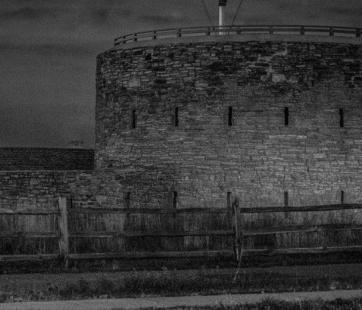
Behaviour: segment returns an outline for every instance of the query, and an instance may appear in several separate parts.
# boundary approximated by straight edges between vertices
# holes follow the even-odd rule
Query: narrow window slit
[[[136,114],[136,110],[132,110],[132,127],[133,129],[136,128],[136,121],[137,123]]]
[[[130,192],[127,192],[124,194],[125,208],[130,208],[131,193]]]
[[[287,207],[289,206],[289,196],[287,191],[285,191],[284,194],[284,206]]]
[[[343,108],[340,108],[339,110],[340,122],[339,120],[340,124],[340,127],[343,128],[344,126],[344,112]]]
[[[341,204],[344,204],[345,196],[345,194],[343,190],[342,190],[340,194],[341,194],[340,198],[341,202]]]
[[[286,207],[286,209],[289,205],[289,196],[287,191],[284,191],[284,207]],[[289,212],[285,211],[284,213],[284,217],[285,219],[288,218],[289,214]]]
[[[232,126],[233,124],[233,108],[230,106],[228,109],[228,126]]]
[[[290,108],[286,107],[284,109],[284,125],[287,126],[289,125],[289,109]]]
[[[226,200],[227,205],[227,209],[231,209],[231,192],[228,191],[227,194],[227,202]]]
[[[173,204],[173,208],[175,209],[177,208],[178,200],[178,195],[177,191],[173,191],[173,196],[172,194],[173,198],[172,196],[173,202],[172,202]]]
[[[179,123],[179,111],[178,107],[176,107],[174,113],[174,126],[177,127],[178,127]]]

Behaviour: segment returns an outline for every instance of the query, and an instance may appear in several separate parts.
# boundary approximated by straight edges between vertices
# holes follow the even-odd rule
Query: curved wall
[[[133,46],[110,50],[97,57],[96,164],[98,171],[112,175],[113,184],[117,183],[117,194],[130,192],[133,206],[163,207],[172,204],[172,192],[177,191],[178,207],[225,206],[227,191],[240,198],[242,206],[282,205],[287,191],[289,205],[304,205],[341,202],[341,191],[344,191],[344,202],[361,202],[362,168],[362,43],[310,42],[287,41],[278,38],[273,40],[237,42],[228,40],[215,42],[168,43],[151,46]],[[289,125],[285,126],[285,107],[289,108]],[[175,127],[175,111],[178,107],[179,126]],[[228,126],[230,106],[232,109],[232,126]],[[341,108],[343,109],[344,127],[340,127]],[[136,116],[136,128],[132,128],[133,110]],[[116,192],[108,188],[108,196]]]

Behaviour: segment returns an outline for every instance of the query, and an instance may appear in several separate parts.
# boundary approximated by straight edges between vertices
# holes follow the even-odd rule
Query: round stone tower
[[[96,169],[112,176],[112,182],[119,184],[117,195],[134,206],[161,207],[225,207],[229,198],[237,196],[242,206],[303,205],[362,201],[362,42],[359,29],[329,27],[285,26],[281,27],[259,26],[224,26],[222,30],[214,28],[192,28],[142,33],[121,37],[115,41],[115,47],[99,55],[97,59],[96,148]]]

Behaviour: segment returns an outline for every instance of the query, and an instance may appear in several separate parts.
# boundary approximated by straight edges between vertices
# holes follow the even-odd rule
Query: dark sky
[[[96,55],[112,46],[113,39],[122,34],[164,27],[208,25],[208,20],[204,12],[201,0],[0,0],[0,90],[1,94],[0,113],[0,146],[23,146],[66,147],[71,140],[83,140],[86,147],[94,147],[95,67]],[[362,0],[245,0],[235,24],[301,24],[334,25],[362,27]],[[217,0],[205,0],[213,19],[217,22]],[[229,0],[227,19],[229,23],[240,0]]]

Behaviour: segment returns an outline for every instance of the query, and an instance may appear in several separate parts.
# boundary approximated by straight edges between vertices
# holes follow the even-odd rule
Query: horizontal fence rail
[[[234,206],[235,210],[236,231],[235,240],[237,251],[236,255],[238,260],[243,256],[258,255],[304,254],[323,253],[331,253],[357,251],[362,251],[362,204],[332,204],[326,205],[285,207],[238,208],[238,205]]]
[[[360,28],[333,26],[321,26],[299,25],[228,25],[224,26],[212,26],[190,27],[176,28],[160,29],[156,30],[139,32],[118,37],[114,41],[115,46],[134,42],[158,40],[163,39],[180,38],[200,36],[242,35],[245,34],[281,34],[302,35],[335,36],[352,37],[361,38],[362,28]]]
[[[242,208],[236,203],[220,208],[100,208],[93,207],[81,208],[72,208],[64,197],[58,201],[59,208],[50,210],[32,210],[28,209],[16,210],[0,209],[0,262],[41,261],[59,259],[63,261],[89,259],[171,258],[214,257],[234,257],[238,260],[245,256],[264,255],[324,253],[358,251],[362,250],[362,204],[338,204],[309,206]]]
[[[192,214],[199,213],[227,213],[228,210],[224,208],[108,208],[88,207],[86,208],[72,209],[71,212],[76,213],[99,213],[97,214],[109,213],[142,214],[171,214],[178,213],[176,214],[187,213],[194,213]]]
[[[356,209],[354,210],[362,209],[362,204],[333,204],[329,205],[320,205],[310,206],[280,207],[267,207],[245,208],[240,208],[239,213],[270,213],[277,212],[275,213],[296,212],[318,212],[338,210],[338,211]]]

